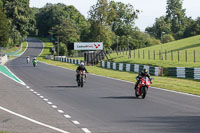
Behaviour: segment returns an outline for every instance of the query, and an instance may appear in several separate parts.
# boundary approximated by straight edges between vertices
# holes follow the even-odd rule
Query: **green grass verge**
[[[8,49],[8,53],[11,53],[16,51],[21,48],[17,46],[13,47]]]
[[[22,50],[18,53],[15,55],[13,55],[9,56],[9,59],[13,59],[17,57],[17,55],[19,55],[24,52],[26,48],[28,45],[28,43],[26,42],[22,42]]]
[[[131,50],[131,55],[133,57],[128,59],[128,52],[125,52],[117,55],[117,53],[112,53],[111,56],[112,61],[115,62],[129,63],[136,64],[146,64],[155,66],[170,67],[200,67],[200,35],[198,36],[196,36],[168,43],[164,44],[162,44],[163,58],[163,60],[160,60],[159,57],[159,51],[161,51],[161,45],[158,45],[150,47],[139,49],[132,51]],[[195,64],[194,61],[194,49],[195,51]],[[179,62],[178,59],[178,50],[179,52]],[[166,60],[165,57],[165,49],[166,51]],[[155,52],[155,61],[154,58],[154,50]],[[187,58],[187,63],[186,61]],[[187,49],[187,53],[186,51]]]
[[[163,89],[173,90],[181,92],[184,92],[192,94],[200,95],[200,81],[196,80],[181,79],[177,78],[165,77],[159,77],[153,76],[154,80],[152,86],[154,87],[165,88]],[[98,66],[87,66],[88,71],[91,73],[104,76],[115,78],[128,81],[135,82],[136,80],[136,76],[139,74],[129,72],[125,72],[117,71],[109,69],[105,69]],[[43,52],[39,58],[38,56],[38,60],[52,65],[63,67],[75,70],[77,66],[77,65],[61,62],[56,61],[52,60],[48,60],[44,58],[46,54],[50,54],[49,49],[49,48],[53,46],[53,44],[48,42],[45,43],[45,48],[43,51]]]

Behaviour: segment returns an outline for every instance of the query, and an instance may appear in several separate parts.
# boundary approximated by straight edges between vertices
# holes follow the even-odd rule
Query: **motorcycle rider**
[[[34,57],[32,61],[34,65],[35,64],[36,66],[37,62],[36,57]]]
[[[148,74],[148,70],[147,69],[143,69],[143,71],[136,77],[137,81],[135,85],[135,89],[138,87],[141,77],[148,77],[151,83],[152,83],[150,76],[150,74]]]
[[[29,56],[28,55],[26,58],[27,62],[28,64],[30,60]]]
[[[79,75],[79,71],[85,71],[87,74],[88,72],[85,66],[84,67],[84,62],[82,62],[81,61],[80,66],[77,67],[76,72],[77,72],[76,77],[76,81],[78,81]],[[85,77],[86,79],[86,74]]]

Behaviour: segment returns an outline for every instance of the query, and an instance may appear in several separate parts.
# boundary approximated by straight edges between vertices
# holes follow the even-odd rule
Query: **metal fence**
[[[133,50],[122,48],[117,51],[116,49],[115,51],[117,55],[120,55],[127,56],[127,58],[140,59],[157,60],[169,61],[184,62],[189,62],[193,63],[200,62],[200,50],[198,49],[179,50],[169,50],[171,51],[166,50],[160,51],[162,50],[149,50],[147,49],[143,50],[141,49]]]

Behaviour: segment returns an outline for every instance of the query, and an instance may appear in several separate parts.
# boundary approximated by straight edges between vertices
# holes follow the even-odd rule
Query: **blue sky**
[[[133,5],[135,9],[140,9],[138,10],[142,11],[139,15],[138,21],[137,19],[136,22],[136,26],[137,26],[143,31],[148,26],[152,26],[155,21],[155,18],[157,18],[163,15],[165,15],[166,7],[166,1],[168,0],[113,0],[117,2],[129,3]],[[95,4],[96,4],[97,0],[30,0],[30,7],[36,7],[40,8],[44,6],[47,3],[63,3],[67,5],[71,5],[75,6],[87,19],[88,15],[87,12],[89,11],[91,6]],[[186,8],[186,15],[195,19],[199,16],[200,16],[200,9],[198,6],[200,3],[200,1],[198,0],[184,0],[183,3],[183,8]]]

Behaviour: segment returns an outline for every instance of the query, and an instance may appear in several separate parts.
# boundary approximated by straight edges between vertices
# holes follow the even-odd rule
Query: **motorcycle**
[[[154,79],[150,79],[147,77],[142,77],[138,78],[137,76],[136,80],[139,80],[138,86],[136,87],[135,88],[135,96],[138,98],[140,96],[144,99],[146,97],[149,86],[151,83],[151,81]]]
[[[33,66],[36,67],[37,65],[37,60],[33,60]]]
[[[79,86],[83,87],[86,79],[86,75],[85,71],[79,71],[78,73],[78,77],[77,82],[78,86]]]
[[[30,58],[26,58],[27,64],[30,62]]]

